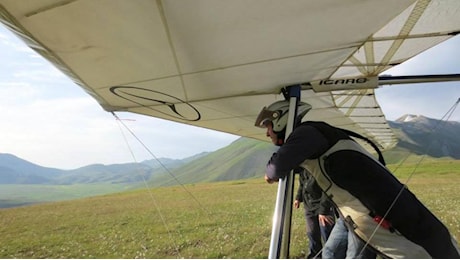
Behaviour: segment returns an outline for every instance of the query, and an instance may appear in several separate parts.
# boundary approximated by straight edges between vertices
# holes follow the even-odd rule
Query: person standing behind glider
[[[322,255],[322,259],[369,259],[376,258],[376,254],[372,250],[368,248],[362,249],[366,246],[365,243],[355,236],[353,232],[349,232],[347,227],[343,219],[339,217],[336,222],[330,234],[330,235],[323,248]]]
[[[272,142],[281,147],[271,157],[266,168],[265,180],[269,183],[273,183],[286,176],[293,169],[299,167],[307,169],[316,180],[321,189],[325,192],[337,207],[340,215],[347,221],[348,226],[353,227],[352,231],[384,257],[397,258],[460,258],[459,250],[456,243],[445,226],[424,206],[408,188],[397,180],[387,168],[356,142],[343,130],[334,127],[324,122],[305,122],[296,127],[284,143],[289,106],[289,101],[278,101],[268,106],[263,108],[256,120],[256,126],[267,129],[267,136],[271,138]],[[299,102],[296,121],[299,122],[312,107],[308,103]]]
[[[323,194],[321,189],[311,175],[304,169],[299,169],[299,185],[296,197],[294,202],[294,206],[297,210],[302,202],[303,204],[307,227],[307,236],[309,240],[309,254],[306,258],[322,258],[321,253],[323,245],[322,241],[326,242],[334,225],[334,221],[333,208],[332,204],[327,197]]]

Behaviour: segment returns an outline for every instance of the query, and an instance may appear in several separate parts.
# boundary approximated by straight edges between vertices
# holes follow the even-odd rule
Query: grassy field
[[[206,184],[201,184],[133,191],[70,201],[48,203],[0,210],[0,258],[267,258],[271,229],[271,218],[273,214],[277,185],[267,185],[262,178],[257,179]],[[445,223],[455,237],[460,238],[460,189],[460,161],[449,161],[431,161],[420,165],[407,186]],[[291,249],[291,258],[305,258],[308,244],[305,234],[305,222],[302,210],[294,210]],[[404,183],[414,167],[409,164],[397,170],[396,174]]]

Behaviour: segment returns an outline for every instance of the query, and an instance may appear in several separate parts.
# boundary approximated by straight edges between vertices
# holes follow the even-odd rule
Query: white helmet
[[[286,127],[288,118],[289,105],[289,101],[284,100],[275,102],[269,106],[263,108],[256,119],[255,126],[265,128],[265,125],[268,121],[273,123],[273,131],[278,134],[285,132]],[[303,102],[299,102],[298,107],[298,111],[296,119],[296,122],[300,122],[302,119],[312,107],[310,104]]]

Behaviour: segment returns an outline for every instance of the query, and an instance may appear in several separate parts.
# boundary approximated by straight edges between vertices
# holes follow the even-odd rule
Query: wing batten
[[[388,64],[395,54],[399,49],[408,35],[409,35],[417,22],[425,11],[430,1],[425,0],[421,0],[416,3],[414,8],[406,21],[403,26],[399,34],[398,35],[404,39],[394,40],[392,45],[387,52],[380,63]],[[384,65],[377,68],[375,72],[380,73],[385,69]]]
[[[409,39],[416,39],[431,38],[435,38],[442,37],[442,38],[454,36],[459,35],[460,31],[456,30],[452,31],[440,32],[433,33],[417,34],[406,35],[386,36],[377,37],[377,36],[373,37],[368,40],[368,42],[374,42],[391,41]]]

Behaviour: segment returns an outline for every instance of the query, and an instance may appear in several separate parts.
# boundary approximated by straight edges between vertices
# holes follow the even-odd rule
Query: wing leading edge
[[[311,104],[314,108],[305,118],[309,120],[323,120],[337,126],[358,132],[374,140],[383,148],[392,147],[396,141],[375,98],[374,89],[378,84],[363,88],[336,88],[336,82],[344,79],[355,80],[375,77],[386,70],[457,34],[460,30],[460,2],[455,0],[426,0],[350,1],[342,5],[333,0],[284,2],[274,1],[223,1],[201,0],[194,1],[108,0],[26,1],[0,0],[0,21],[20,37],[33,49],[50,61],[92,96],[106,111],[128,111],[267,141],[264,132],[252,126],[261,107],[283,98],[279,89],[288,85],[303,83],[310,84],[302,92],[302,100]]]

